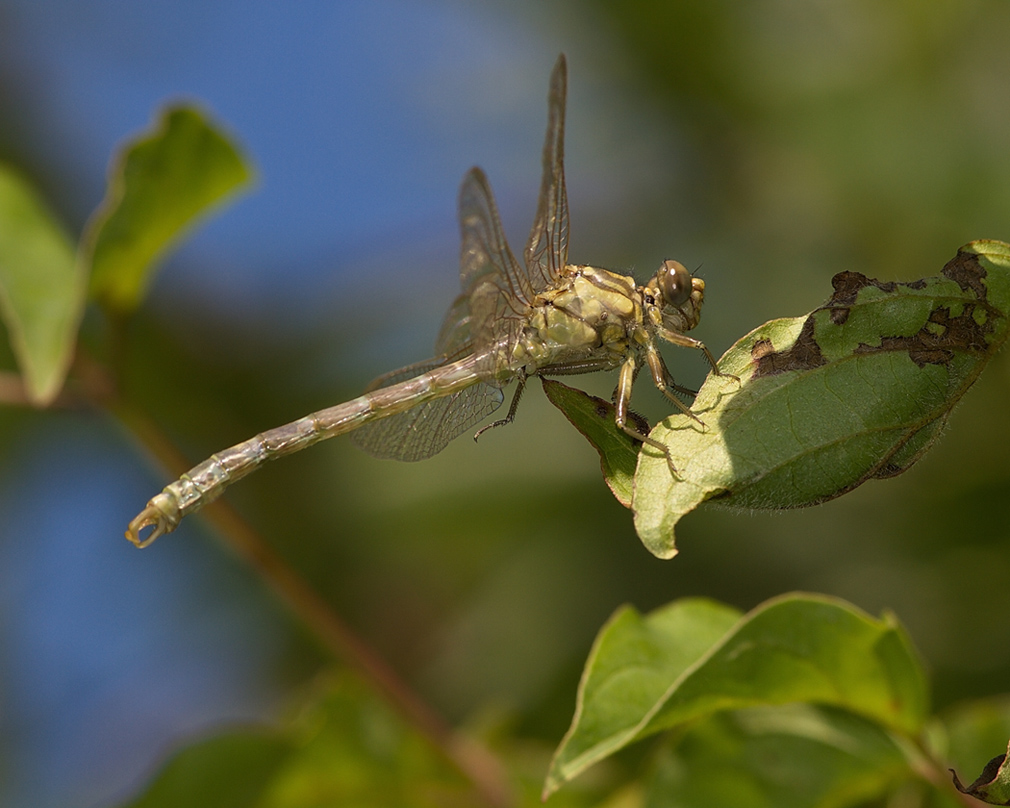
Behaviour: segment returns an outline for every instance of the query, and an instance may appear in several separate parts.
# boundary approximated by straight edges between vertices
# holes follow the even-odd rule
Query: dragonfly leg
[[[615,422],[621,430],[636,440],[662,452],[666,460],[672,475],[677,476],[677,471],[667,446],[647,435],[641,433],[628,424],[628,415],[632,389],[635,377],[638,371],[639,363],[636,355],[629,355],[620,368],[618,384],[614,394],[615,414]]]
[[[618,383],[611,397],[612,404],[617,408],[619,400],[623,394],[631,389],[637,379],[641,366],[639,362],[635,361],[631,377],[630,384],[622,384],[623,380],[620,373]],[[630,409],[626,409],[626,414],[630,412]],[[625,404],[630,404],[630,399]],[[623,364],[621,369],[623,374]],[[630,396],[630,392],[626,394]]]
[[[474,435],[475,443],[483,433],[494,428],[504,426],[510,424],[514,421],[519,402],[525,387],[527,377],[525,372],[520,372],[517,376],[518,382],[517,387],[512,399],[507,415],[502,419],[497,420],[480,428]]]
[[[646,348],[646,358],[654,383],[659,390],[685,414],[703,426],[704,422],[683,402],[673,394],[668,386],[668,380],[672,381],[671,375],[666,367],[661,355],[655,345],[651,344]],[[684,389],[673,384],[673,389],[681,391]]]
[[[664,380],[664,386],[667,390],[671,390],[675,393],[693,398],[697,396],[699,391],[677,384],[673,377],[665,366],[664,361],[664,369],[666,373]]]
[[[661,365],[663,376],[663,385],[657,385],[665,394],[669,391],[685,396],[693,398],[697,396],[699,391],[677,384],[667,367],[661,355],[657,352]]]
[[[553,376],[578,375],[608,370],[612,370],[617,366],[611,359],[591,359],[561,363],[542,367],[537,370],[536,375],[543,376]]]
[[[715,375],[720,376],[725,376],[739,381],[739,378],[734,375],[721,372],[714,357],[703,342],[692,337],[661,327],[658,331],[660,337],[664,340],[678,346],[694,348],[703,352]]]

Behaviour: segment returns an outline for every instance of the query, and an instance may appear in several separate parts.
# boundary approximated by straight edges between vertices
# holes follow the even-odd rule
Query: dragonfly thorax
[[[632,278],[595,267],[568,265],[556,285],[538,295],[513,352],[513,367],[522,367],[529,376],[546,367],[589,360],[617,367],[627,353],[632,334],[644,325],[641,291]]]

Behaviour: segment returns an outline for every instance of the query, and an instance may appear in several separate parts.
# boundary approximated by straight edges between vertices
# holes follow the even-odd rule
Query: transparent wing
[[[502,404],[503,394],[500,389],[484,383],[476,383],[451,395],[431,400],[405,411],[365,425],[350,434],[352,441],[366,452],[378,458],[411,461],[426,459],[440,452],[450,441],[497,409]],[[414,364],[381,376],[369,385],[368,391],[390,386],[420,375],[469,353],[469,345],[456,355]]]
[[[525,254],[525,268],[519,265],[507,244],[487,177],[479,168],[472,168],[464,179],[460,194],[461,250],[461,280],[463,295],[468,304],[470,334],[475,350],[485,356],[478,370],[493,385],[503,378],[509,355],[521,332],[522,322],[537,294],[553,285],[567,263],[568,213],[563,168],[564,117],[567,79],[566,61],[562,53],[555,66],[550,81],[548,124],[543,153],[543,172],[537,212]]]
[[[386,387],[417,376],[473,352],[482,357],[477,370],[487,380],[359,428],[351,435],[355,443],[377,457],[419,461],[440,452],[452,439],[496,410],[504,400],[499,386],[512,375],[507,361],[536,295],[553,284],[567,264],[568,214],[563,168],[564,121],[567,83],[566,59],[562,53],[552,71],[548,100],[548,123],[542,157],[543,171],[537,211],[525,252],[525,268],[519,265],[507,243],[490,186],[481,168],[472,168],[464,179],[460,193],[461,255],[460,270],[462,293],[448,310],[435,347],[440,358],[405,367],[374,380],[368,390]]]
[[[521,271],[505,239],[497,209],[485,175],[481,169],[473,168],[465,175],[460,194],[461,253],[460,273],[463,296],[467,300],[469,311],[469,328],[475,352],[486,356],[478,371],[491,383],[506,366],[509,350],[517,338],[535,293],[527,275]]]
[[[552,72],[548,100],[548,123],[543,150],[542,179],[536,215],[525,250],[525,261],[530,284],[536,293],[551,286],[566,266],[569,229],[568,209],[563,164],[565,106],[566,102],[567,71],[565,57],[563,53],[558,59]]]
[[[439,356],[458,355],[465,355],[464,350],[472,344],[471,319],[468,297],[461,294],[454,301],[444,317],[435,345],[435,353]]]

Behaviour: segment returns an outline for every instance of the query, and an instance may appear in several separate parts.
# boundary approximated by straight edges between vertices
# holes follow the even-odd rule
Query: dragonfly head
[[[705,284],[702,279],[693,277],[683,264],[674,260],[665,260],[657,272],[644,287],[646,302],[649,306],[648,317],[653,324],[681,333],[691,330],[698,324],[703,301]]]

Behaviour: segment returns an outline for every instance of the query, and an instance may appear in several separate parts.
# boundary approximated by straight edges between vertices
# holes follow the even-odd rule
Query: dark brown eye
[[[658,285],[666,304],[674,306],[680,305],[689,299],[692,291],[692,278],[690,273],[684,265],[674,260],[666,260],[657,275]]]

